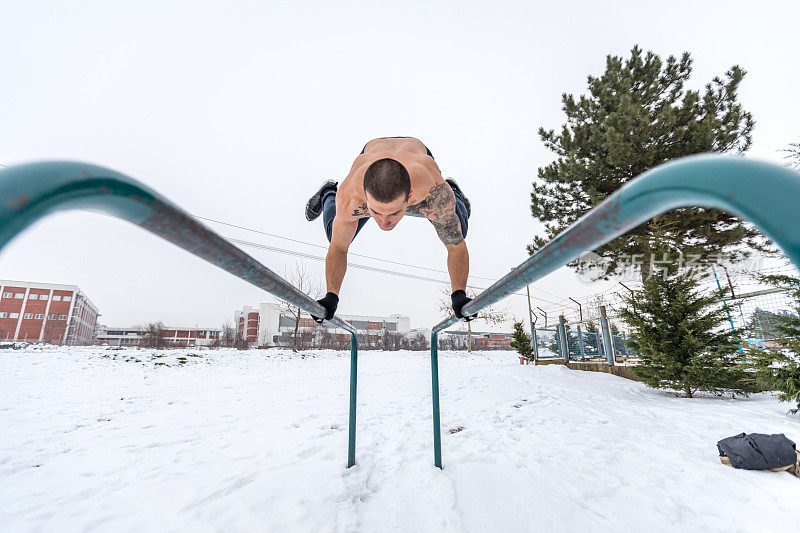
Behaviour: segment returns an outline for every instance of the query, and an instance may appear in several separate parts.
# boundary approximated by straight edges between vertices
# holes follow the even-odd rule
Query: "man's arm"
[[[448,252],[447,263],[451,281],[452,292],[460,290],[466,290],[469,271],[469,255],[465,241],[457,245],[446,245]]]
[[[349,217],[337,216],[333,220],[331,240],[326,258],[326,275],[327,291],[335,294],[338,296],[346,270],[347,264],[347,252],[357,230],[358,221]]]
[[[455,196],[450,187],[445,181],[432,187],[425,200],[409,209],[410,213],[417,213],[429,219],[433,225],[440,239],[447,249],[448,253],[447,263],[453,292],[466,289],[469,270],[469,256],[466,244],[462,235],[460,222],[455,211]]]

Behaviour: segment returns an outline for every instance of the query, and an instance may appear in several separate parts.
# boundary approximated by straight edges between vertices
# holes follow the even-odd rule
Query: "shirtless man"
[[[411,137],[391,137],[370,140],[355,160],[349,173],[340,186],[333,180],[327,181],[309,201],[306,207],[306,217],[310,222],[322,214],[327,237],[330,243],[326,259],[327,294],[319,302],[327,311],[325,318],[312,317],[319,322],[333,318],[339,301],[338,296],[347,267],[347,252],[350,244],[369,218],[374,218],[379,227],[387,232],[393,229],[406,214],[428,218],[448,252],[447,263],[451,281],[453,310],[457,317],[469,320],[474,317],[464,317],[460,311],[469,300],[465,292],[469,268],[469,255],[464,239],[467,232],[467,222],[470,215],[470,204],[453,179],[444,180],[430,150],[419,140]]]

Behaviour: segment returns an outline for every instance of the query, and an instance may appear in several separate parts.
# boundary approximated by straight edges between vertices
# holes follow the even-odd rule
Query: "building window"
[[[59,320],[65,320],[67,319],[67,315],[60,315],[59,318]]]
[[[71,301],[71,296],[64,296],[63,299],[63,301]]]
[[[31,313],[25,313],[23,317],[25,319],[31,319],[33,316],[33,314]]]
[[[11,318],[15,319],[19,317],[19,313],[13,312],[11,314],[10,312],[9,318]]]
[[[61,296],[55,295],[52,298],[53,301],[61,301]]]
[[[29,297],[27,297],[31,300],[36,300],[38,298],[38,294],[33,293],[29,293]]]
[[[48,315],[48,317],[49,320],[53,320],[57,319],[57,315],[55,314],[52,314]]]
[[[42,314],[36,314],[35,317],[35,319],[43,319],[44,315]]]
[[[13,296],[13,294],[9,292],[5,292],[4,294],[3,292],[3,298],[12,298]]]
[[[24,297],[24,293],[16,293],[14,297],[16,298],[14,299],[23,299]]]
[[[39,300],[48,300],[48,295],[46,294],[40,294],[39,296]]]
[[[0,318],[5,318],[7,317],[7,313],[5,312],[0,312]]]

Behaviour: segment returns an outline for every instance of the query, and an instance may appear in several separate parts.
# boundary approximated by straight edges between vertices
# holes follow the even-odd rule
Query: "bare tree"
[[[784,158],[788,160],[788,167],[796,169],[800,169],[800,142],[789,144],[789,148],[780,151],[787,153]]]
[[[215,344],[224,347],[231,347],[235,345],[236,339],[236,330],[230,320],[222,324],[219,339]]]
[[[331,331],[327,328],[324,327],[319,329],[317,336],[317,345],[321,348],[332,348],[334,345],[334,336]]]
[[[164,327],[163,323],[159,321],[159,322],[150,323],[145,326],[145,330],[142,337],[141,345],[145,347],[160,349],[166,347],[167,343],[164,337]]]
[[[320,297],[321,290],[315,276],[309,272],[305,264],[301,260],[295,264],[294,269],[286,269],[284,277],[299,290],[307,295],[312,299],[316,299]],[[293,346],[293,351],[297,352],[300,342],[299,328],[303,313],[301,309],[281,300],[279,304],[281,314],[290,318],[294,321]],[[311,338],[303,335],[303,344],[311,344]]]
[[[508,311],[506,307],[488,306],[480,311],[477,315],[475,319],[467,323],[468,332],[467,337],[467,351],[471,353],[472,349],[472,334],[471,327],[474,320],[483,321],[488,325],[498,325],[508,320]],[[445,317],[453,315],[451,295],[448,287],[444,287],[441,292],[441,297],[438,303],[438,311],[443,313]],[[468,297],[473,299],[477,296],[474,291],[470,290],[466,293]]]

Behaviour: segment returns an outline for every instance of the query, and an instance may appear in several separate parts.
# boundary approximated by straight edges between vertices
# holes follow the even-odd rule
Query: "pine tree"
[[[567,120],[558,133],[540,127],[539,134],[546,147],[557,155],[559,159],[540,169],[531,196],[531,210],[533,217],[545,223],[545,234],[537,236],[527,250],[532,254],[627,182],[654,166],[683,156],[704,152],[724,152],[743,153],[750,145],[754,121],[737,100],[737,91],[746,72],[738,66],[731,67],[723,78],[715,77],[702,92],[683,88],[692,73],[692,61],[688,52],[678,59],[671,55],[665,62],[653,52],[644,53],[635,45],[629,59],[608,55],[605,72],[599,77],[588,76],[588,95],[563,94],[562,101]],[[707,263],[723,253],[732,261],[744,259],[755,249],[769,254],[775,251],[774,246],[754,228],[728,213],[710,208],[689,207],[670,210],[594,251],[608,260],[610,273],[622,266],[621,258],[641,253],[648,262],[654,233],[659,232],[685,254],[699,254],[698,263]]]
[[[738,333],[726,328],[727,315],[720,303],[722,291],[703,292],[700,288],[701,274],[694,270],[678,271],[676,266],[658,275],[653,275],[645,280],[641,289],[624,298],[628,307],[620,310],[620,317],[631,327],[630,348],[640,355],[642,363],[633,369],[647,385],[656,388],[668,388],[682,390],[688,398],[698,390],[718,392],[725,390],[746,393],[754,389],[747,383],[745,368],[736,361],[740,359]],[[634,298],[636,313],[632,311]]]
[[[748,350],[748,359],[756,373],[758,383],[765,387],[779,391],[779,400],[797,403],[797,408],[790,410],[796,414],[800,409],[800,278],[784,275],[761,276],[761,281],[786,289],[792,292],[796,314],[785,313],[772,315],[771,327],[779,337],[779,347],[762,349],[754,348]]]
[[[773,339],[782,335],[779,326],[782,322],[782,317],[793,316],[787,311],[780,311],[776,313],[757,307],[746,323],[746,329],[755,334],[762,339]]]
[[[528,361],[533,361],[534,350],[532,346],[531,339],[527,334],[524,329],[522,322],[514,322],[514,331],[512,335],[512,341],[509,345],[513,348],[523,357]]]

